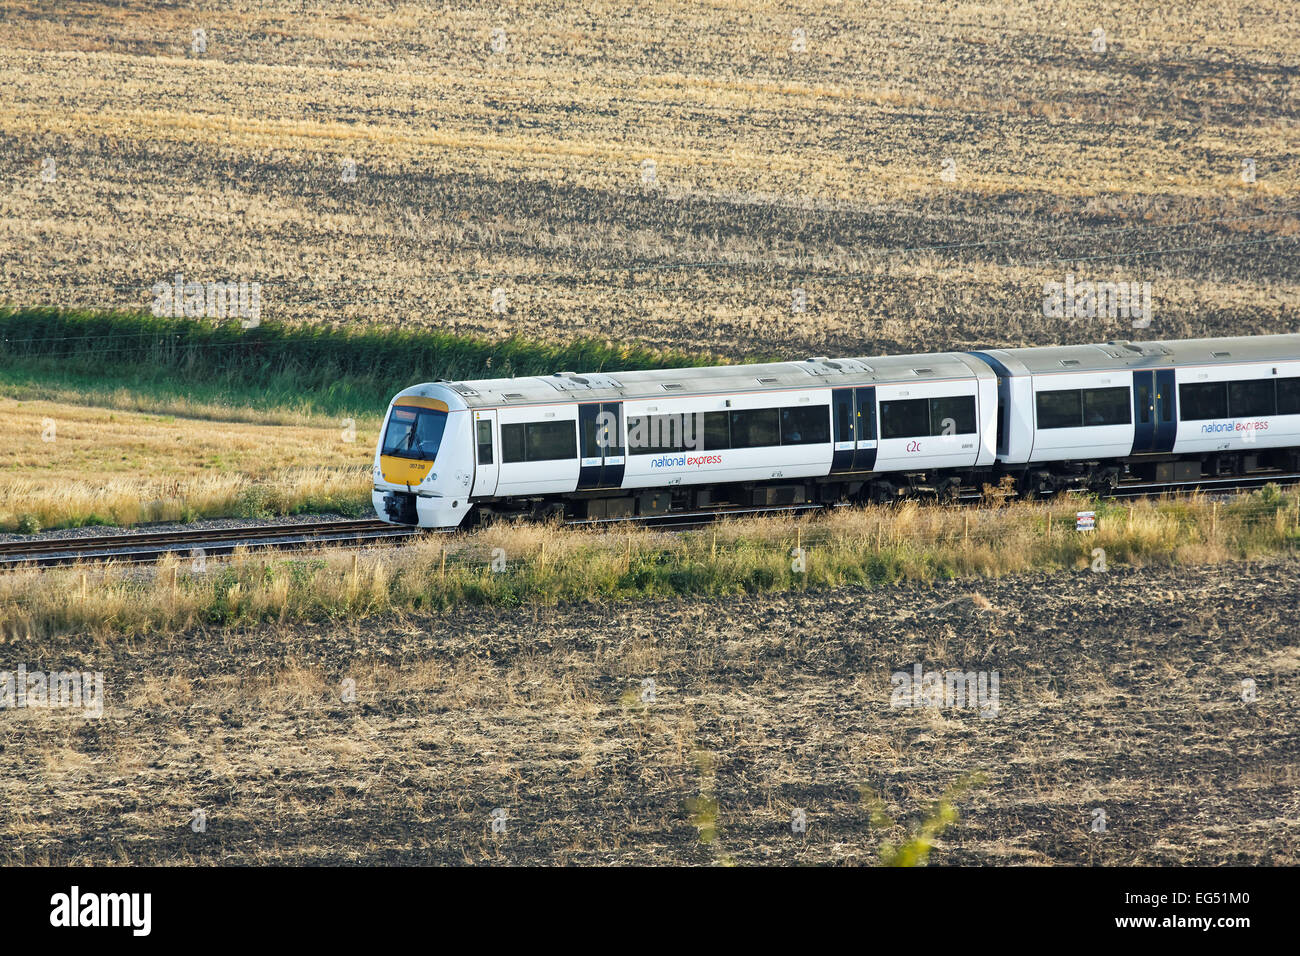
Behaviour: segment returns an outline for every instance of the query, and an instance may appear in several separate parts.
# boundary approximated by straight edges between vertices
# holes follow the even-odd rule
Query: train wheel
[[[952,503],[958,500],[961,484],[961,480],[956,477],[951,477],[941,482],[938,487],[937,497],[940,502],[947,503]]]
[[[1090,483],[1090,489],[1093,493],[1104,496],[1112,494],[1117,489],[1119,476],[1118,469],[1108,468],[1098,473]]]
[[[891,481],[877,481],[871,483],[868,493],[868,500],[875,504],[889,504],[897,501],[897,490]]]
[[[1057,483],[1055,478],[1049,471],[1041,471],[1027,475],[1026,490],[1026,497],[1050,498],[1057,492]]]

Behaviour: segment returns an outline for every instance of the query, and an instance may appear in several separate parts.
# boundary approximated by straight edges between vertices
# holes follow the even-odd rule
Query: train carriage
[[[998,448],[999,468],[1012,473],[1019,467],[1031,489],[1044,494],[1066,487],[1106,488],[1126,480],[1173,484],[1270,471],[1289,473],[1298,469],[1295,448],[1300,445],[1297,391],[1300,386],[1300,335],[1265,336],[993,350],[975,353],[998,372],[1002,414]]]
[[[956,488],[961,473],[993,466],[997,376],[984,363],[965,353],[759,364],[646,372],[576,374],[565,372],[543,377],[430,383],[409,388],[392,399],[374,464],[375,510],[389,521],[435,527],[457,527],[473,511],[480,518],[511,514],[562,515],[571,520],[611,520],[710,509],[737,510],[835,503],[869,491],[878,497],[923,487],[938,494]]]

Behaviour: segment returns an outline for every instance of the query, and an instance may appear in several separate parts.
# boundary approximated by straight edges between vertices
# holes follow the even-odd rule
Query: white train
[[[593,522],[701,512],[823,505],[922,494],[948,498],[1012,478],[1022,494],[1048,495],[1067,487],[1104,491],[1126,483],[1196,484],[1230,476],[1282,476],[1300,472],[1300,335],[1288,335],[1031,348],[664,370],[428,383],[399,392],[388,409],[373,465],[375,511],[389,522],[443,528],[504,515],[554,516]]]

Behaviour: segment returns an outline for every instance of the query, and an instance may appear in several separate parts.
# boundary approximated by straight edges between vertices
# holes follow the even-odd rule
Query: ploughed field
[[[877,354],[979,347],[1289,331],[1300,296],[1296,80],[1300,19],[1291,0],[1237,4],[1228,17],[1217,5],[868,2],[809,9],[764,0],[733,4],[547,2],[505,12],[495,4],[431,6],[283,1],[248,6],[0,2],[0,256],[6,302],[149,309],[157,282],[260,282],[264,318],[434,327],[553,340],[592,335],[736,355]],[[1128,317],[1044,315],[1044,285],[1076,281],[1150,284],[1151,326],[1135,332]]]
[[[1010,576],[1003,579],[635,604],[457,610],[447,614],[191,632],[136,640],[69,638],[11,641],[5,666],[104,671],[106,706],[100,719],[34,710],[10,711],[0,726],[0,750],[21,771],[0,777],[0,843],[5,861],[93,863],[869,863],[916,832],[946,792],[960,818],[936,838],[930,863],[1300,864],[1300,627],[1300,559],[1273,558],[1255,564]],[[996,714],[970,708],[894,707],[894,672],[997,671]],[[206,830],[194,831],[195,809],[205,812]]]

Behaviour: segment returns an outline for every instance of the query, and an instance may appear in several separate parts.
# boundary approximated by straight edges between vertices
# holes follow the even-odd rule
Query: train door
[[[855,388],[855,400],[856,406],[855,423],[856,453],[854,463],[855,470],[862,471],[874,470],[877,454],[876,412],[875,386]]]
[[[1154,421],[1155,427],[1154,450],[1158,452],[1171,452],[1175,446],[1177,428],[1175,370],[1170,368],[1157,370],[1155,374],[1155,410]]]
[[[1133,453],[1148,452],[1154,450],[1155,433],[1155,393],[1154,372],[1149,370],[1133,372],[1133,406],[1134,436]]]
[[[832,390],[833,454],[832,473],[841,473],[872,470],[875,464],[877,449],[875,395],[875,387],[839,388]]]
[[[577,488],[582,489],[621,487],[625,466],[622,432],[622,408],[619,402],[604,403],[587,403],[579,406],[580,473]]]
[[[856,419],[854,390],[850,388],[837,388],[832,390],[833,451],[832,473],[852,472],[856,446]]]
[[[1171,452],[1175,444],[1177,426],[1175,374],[1173,369],[1134,371],[1133,387],[1134,419],[1135,434],[1133,452]]]
[[[472,493],[472,497],[490,497],[496,494],[499,471],[499,454],[497,445],[496,410],[474,411],[474,431],[475,453],[474,481]]]

